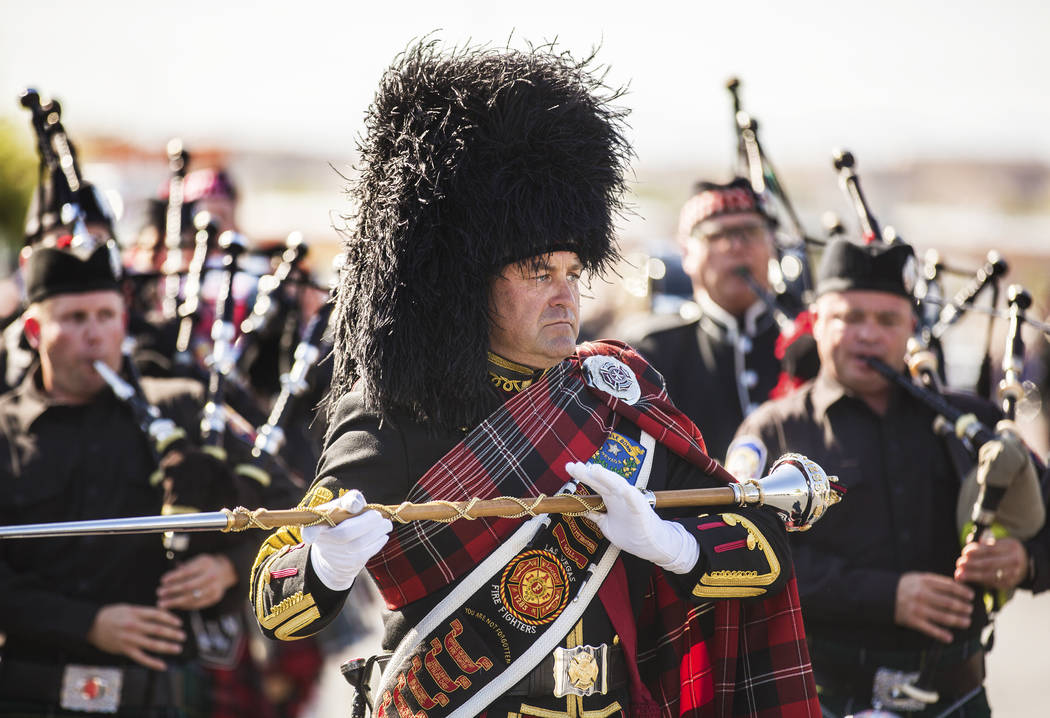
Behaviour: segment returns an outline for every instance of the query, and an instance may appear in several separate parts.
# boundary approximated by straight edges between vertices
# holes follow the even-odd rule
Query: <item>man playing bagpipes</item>
[[[984,650],[980,637],[988,619],[981,593],[1033,585],[1026,545],[1044,521],[1043,503],[1034,463],[1010,423],[999,424],[996,433],[975,427],[996,425],[1002,414],[980,397],[958,393],[934,396],[944,407],[940,413],[919,397],[927,396],[904,375],[906,347],[917,326],[912,289],[915,277],[913,249],[903,242],[859,244],[838,238],[827,245],[818,272],[813,332],[822,363],[818,376],[792,395],[765,404],[741,424],[726,463],[737,477],[760,474],[770,452],[791,446],[836,473],[848,492],[848,502],[813,530],[792,540],[800,594],[822,707],[831,715],[846,715],[872,706],[901,714],[931,716],[980,716],[990,714],[983,688]],[[997,512],[983,509],[976,518],[989,529],[960,552],[960,538],[968,536],[978,484],[1003,497]],[[961,438],[980,456],[968,456]]]
[[[26,292],[23,330],[36,358],[21,382],[0,399],[0,523],[51,522],[198,510],[260,499],[233,476],[216,452],[206,454],[192,443],[199,432],[203,387],[182,379],[146,379],[138,386],[135,400],[156,410],[157,431],[148,436],[133,405],[113,392],[103,373],[135,383],[135,373],[122,351],[128,317],[120,286],[121,268],[111,223],[90,185],[81,180],[72,151],[53,106],[42,106],[36,93],[27,93],[35,120],[40,118],[43,164],[41,198],[21,254]],[[160,536],[57,538],[0,544],[0,631],[7,635],[0,662],[0,714],[44,716],[96,713],[158,718],[195,716],[196,700],[208,700],[196,660],[205,652],[193,619],[233,598],[254,552],[237,537],[171,537],[187,546],[165,545]]]

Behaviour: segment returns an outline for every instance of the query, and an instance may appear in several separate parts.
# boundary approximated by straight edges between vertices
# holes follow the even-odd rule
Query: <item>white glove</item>
[[[393,528],[392,522],[374,510],[370,510],[333,526],[322,525],[305,527],[302,533],[303,542],[310,545],[309,558],[315,574],[329,588],[336,591],[348,590],[364,566],[386,543]],[[361,511],[367,503],[359,491],[351,490],[337,499],[316,507],[320,509],[341,508],[352,513]]]
[[[699,546],[695,538],[680,524],[660,518],[639,490],[630,484],[621,476],[597,464],[570,462],[565,466],[568,474],[601,495],[606,506],[606,512],[587,512],[586,517],[595,522],[608,540],[624,551],[649,561],[673,573],[684,574],[692,570],[699,558]]]

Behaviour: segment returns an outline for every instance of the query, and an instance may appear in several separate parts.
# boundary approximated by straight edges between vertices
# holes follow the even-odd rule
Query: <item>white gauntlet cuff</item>
[[[671,560],[657,564],[662,568],[676,574],[686,574],[693,570],[699,558],[700,552],[698,543],[694,536],[683,526],[677,522],[667,521],[670,529],[668,539],[673,534],[677,539],[678,547]]]

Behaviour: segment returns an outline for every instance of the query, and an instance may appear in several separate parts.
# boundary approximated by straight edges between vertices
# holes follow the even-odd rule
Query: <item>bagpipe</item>
[[[256,377],[247,377],[261,354],[278,350],[278,342],[290,353],[295,341],[281,336],[301,330],[310,317],[301,315],[298,292],[304,287],[326,290],[315,282],[303,262],[309,249],[300,232],[292,232],[278,251],[253,247],[247,238],[239,236],[237,249],[218,245],[221,233],[234,230],[213,212],[200,208],[212,191],[233,193],[224,172],[207,169],[190,171],[191,155],[179,138],[170,140],[166,149],[169,173],[163,198],[152,201],[158,206],[148,227],[160,232],[157,239],[151,242],[148,266],[136,262],[136,271],[125,272],[131,316],[141,318],[145,344],[172,366],[156,370],[208,380],[206,361],[214,357],[211,308],[219,303],[213,301],[226,279],[220,279],[230,251],[237,251],[234,334],[223,356],[225,376],[244,387]],[[201,174],[223,178],[219,191],[201,179]],[[272,395],[278,391],[276,372],[265,389]],[[276,360],[281,367],[287,367],[291,356]]]
[[[72,231],[69,249],[74,252],[90,254],[100,240],[112,239],[115,223],[113,213],[108,203],[95,186],[84,180],[76,148],[62,124],[62,107],[57,99],[43,99],[37,90],[28,87],[20,94],[20,104],[30,112],[40,160],[35,221],[27,230],[25,243],[27,247],[42,239],[48,229],[61,225],[72,226]],[[102,238],[91,237],[88,223],[101,226],[106,235]]]
[[[274,400],[265,423],[255,426],[231,405],[231,390],[245,397],[250,390],[237,366],[245,347],[267,328],[274,312],[265,308],[278,302],[278,293],[292,281],[292,274],[306,250],[300,234],[294,233],[276,270],[258,280],[261,286],[250,314],[238,323],[235,311],[234,281],[239,271],[239,260],[247,251],[244,236],[229,230],[219,235],[216,245],[222,253],[221,279],[215,301],[210,331],[212,352],[205,360],[207,389],[201,419],[201,438],[205,447],[216,450],[223,445],[227,434],[248,452],[247,459],[233,466],[233,474],[249,479],[262,487],[264,495],[280,487],[271,485],[274,476],[290,478],[278,496],[288,499],[291,490],[303,489],[303,482],[282,458],[281,451],[285,445],[285,428],[295,415],[298,399],[307,393],[310,378],[326,350],[324,341],[332,306],[327,302],[307,323],[305,333],[293,353],[291,369],[280,377],[281,389]],[[186,284],[187,294],[180,307],[181,323],[177,351],[188,353],[185,338],[193,334],[202,301],[200,294],[201,256],[216,229],[207,216],[197,215],[197,246]]]
[[[774,317],[780,333],[775,346],[776,358],[780,360],[782,369],[778,382],[769,398],[784,396],[814,376],[819,365],[812,337],[812,318],[808,308],[815,289],[812,254],[823,247],[829,239],[845,231],[839,219],[830,213],[824,216],[825,237],[819,238],[806,231],[783,183],[759,140],[759,122],[742,108],[739,79],[733,76],[725,84],[732,97],[733,124],[736,141],[736,174],[747,178],[765,213],[775,223],[774,246],[776,256],[775,271],[771,271],[769,278],[772,291],[768,290],[744,268],[736,270]]]
[[[759,123],[752,115],[742,109],[740,93],[741,81],[734,76],[725,83],[732,97],[733,123],[736,140],[736,175],[747,178],[768,217],[777,224],[774,235],[778,272],[771,278],[777,305],[782,313],[792,319],[804,310],[809,301],[814,287],[810,247],[823,247],[825,241],[807,233],[781,180],[759,139]]]
[[[173,364],[168,373],[193,376],[207,386],[198,443],[222,465],[227,461],[224,452],[226,434],[243,447],[244,461],[231,463],[232,480],[204,481],[192,489],[193,471],[179,487],[168,487],[164,506],[207,506],[260,501],[263,494],[242,490],[209,496],[207,491],[220,491],[249,478],[247,486],[269,484],[269,475],[292,475],[280,456],[284,425],[294,420],[294,410],[324,349],[322,339],[330,308],[315,317],[302,348],[288,352],[294,378],[283,383],[269,418],[262,409],[247,413],[233,409],[237,397],[254,407],[255,397],[248,392],[241,372],[253,344],[283,317],[291,317],[299,334],[309,318],[300,316],[298,303],[283,296],[305,286],[318,287],[301,263],[308,249],[300,233],[290,235],[276,264],[265,254],[272,272],[261,275],[245,270],[239,262],[248,251],[245,238],[233,232],[219,233],[219,225],[206,211],[194,214],[193,254],[187,265],[183,239],[189,207],[185,185],[192,156],[177,137],[167,144],[168,177],[163,239],[153,249],[164,252],[163,263],[155,262],[156,272],[144,275],[122,275],[133,284],[156,283],[157,309],[153,320],[172,328],[173,346],[159,344]],[[27,241],[43,241],[49,228],[71,227],[71,237],[61,247],[80,254],[96,249],[100,223],[105,225],[106,241],[113,242],[114,216],[93,186],[84,179],[76,149],[62,124],[60,102],[42,98],[36,90],[26,89],[20,96],[21,105],[30,111],[40,157],[40,175],[36,230],[28,234]],[[128,405],[148,440],[158,464],[172,463],[171,455],[190,450],[186,434],[146,401],[140,385],[136,362],[131,360],[135,342],[128,341],[122,376],[102,364],[97,369],[113,390]],[[233,284],[238,273],[251,279],[253,305],[248,310],[235,306]],[[204,277],[220,252],[221,275],[214,303],[204,295]],[[205,332],[212,338],[210,352],[206,358],[194,353],[193,338]],[[213,471],[199,471],[200,476],[218,475],[218,467]]]
[[[163,316],[167,319],[175,319],[178,313],[180,289],[181,283],[179,273],[182,267],[182,221],[184,197],[184,182],[189,166],[189,154],[183,146],[181,139],[174,138],[167,144],[167,156],[171,173],[168,184],[168,200],[165,221],[164,241],[165,255],[163,267],[164,276],[164,288],[162,304]]]

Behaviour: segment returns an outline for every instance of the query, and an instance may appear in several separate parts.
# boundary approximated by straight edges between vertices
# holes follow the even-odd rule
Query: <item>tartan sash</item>
[[[726,481],[735,480],[707,455],[698,429],[668,400],[661,376],[628,346],[614,342],[597,342],[581,345],[576,352],[496,410],[444,456],[413,487],[406,498],[409,502],[465,501],[475,497],[486,499],[504,495],[524,498],[557,492],[570,478],[563,469],[569,461],[588,461],[607,438],[618,413],[694,464]],[[482,560],[520,525],[521,519],[483,518],[450,523],[414,522],[396,525],[389,541],[367,566],[389,608],[396,609],[450,585]],[[641,390],[641,398],[632,406],[586,383],[582,361],[595,355],[613,356],[633,369]]]
[[[420,716],[431,718],[466,718],[477,714],[517,683],[558,646],[575,625],[603,585],[605,577],[618,561],[619,549],[611,545],[592,522],[565,514],[533,517],[452,589],[401,641],[390,660],[376,692],[376,718]],[[655,441],[643,434],[640,444],[625,440],[639,450],[637,462],[625,466],[620,474],[640,488],[646,485],[652,465]],[[592,460],[603,462],[608,459],[604,446]]]
[[[699,430],[668,398],[660,374],[627,345],[609,340],[579,345],[576,352],[498,408],[445,455],[410,490],[407,501],[488,499],[500,496],[532,497],[554,493],[570,479],[563,468],[568,461],[587,461],[606,440],[618,414],[655,438],[657,442],[708,474],[732,483],[736,479],[708,455]],[[696,614],[699,608],[678,596],[658,570],[654,572],[637,632],[650,642],[638,648],[643,679],[665,716],[814,716],[820,715],[794,578],[778,595],[751,601],[717,600],[714,636],[705,636]],[[396,609],[446,587],[476,566],[518,528],[523,519],[486,518],[452,523],[416,522],[396,525],[390,540],[367,566],[389,608]],[[588,384],[583,361],[598,355],[615,357],[633,370],[641,390],[639,399],[631,404]],[[697,681],[696,670],[714,672],[706,681]],[[713,679],[714,693],[695,690]]]

